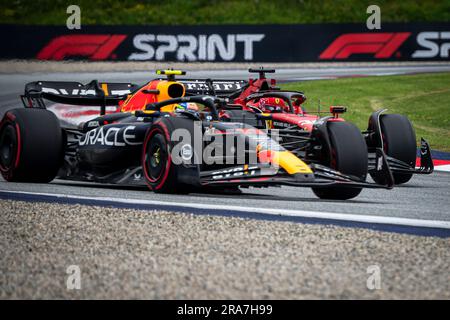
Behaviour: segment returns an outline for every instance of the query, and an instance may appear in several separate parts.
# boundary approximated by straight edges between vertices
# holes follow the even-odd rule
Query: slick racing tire
[[[352,175],[357,177],[364,181],[366,179],[368,167],[368,153],[365,141],[362,135],[357,127],[351,123],[347,122],[328,122],[327,126],[331,147],[326,158],[324,165],[328,166],[346,175]],[[362,188],[358,187],[329,187],[327,188],[312,188],[313,191],[320,199],[347,200],[357,196],[361,192]]]
[[[172,132],[176,129],[186,129],[193,138],[193,121],[189,119],[179,118],[161,118],[150,127],[147,133],[144,141],[142,157],[142,165],[144,174],[148,187],[153,191],[157,193],[180,193],[185,194],[194,189],[180,181],[180,175],[186,170],[182,164],[174,163],[173,154],[173,149],[175,145],[171,140]],[[191,152],[190,158],[193,154],[192,140],[183,145],[182,149],[186,152]]]
[[[30,182],[45,183],[49,182],[55,178],[62,163],[63,159],[63,133],[58,120],[54,114],[49,111],[42,109],[27,109],[26,108],[9,110],[0,123],[0,170],[2,175],[5,180],[13,182]]]
[[[383,142],[383,149],[386,154],[391,157],[406,163],[413,168],[415,167],[416,155],[416,136],[412,125],[408,118],[402,115],[395,114],[380,115],[380,123]],[[405,173],[393,172],[394,181],[396,185],[403,184],[409,181],[413,174],[411,173]],[[375,174],[371,174],[371,176],[375,182],[379,182],[379,177]]]

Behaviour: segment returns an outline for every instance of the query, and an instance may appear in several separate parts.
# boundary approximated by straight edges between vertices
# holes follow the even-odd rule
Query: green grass
[[[366,8],[371,4],[380,5],[382,22],[405,22],[450,21],[450,0],[404,0],[400,1],[386,0],[379,0],[375,2],[371,0],[172,0],[158,1],[154,0],[144,1],[123,0],[119,1],[113,0],[94,1],[90,0],[0,0],[0,23],[65,25],[67,17],[66,9],[69,4],[78,4],[81,9],[81,19],[82,25],[95,24],[113,25],[117,24],[128,25],[137,25],[158,24],[168,25],[229,24],[285,24],[308,23],[335,23],[346,22],[365,23],[367,17]]]
[[[317,110],[319,98],[321,100],[322,110],[327,110],[330,105],[346,105],[348,110],[344,116],[346,120],[353,122],[362,130],[366,129],[370,113],[380,108],[388,108],[390,113],[397,113],[406,115],[412,121],[418,140],[422,137],[426,138],[434,150],[450,151],[450,73],[436,73],[434,74],[427,74],[400,76],[387,76],[314,81],[287,84],[280,86],[284,89],[304,91],[308,99],[305,106],[308,111]]]

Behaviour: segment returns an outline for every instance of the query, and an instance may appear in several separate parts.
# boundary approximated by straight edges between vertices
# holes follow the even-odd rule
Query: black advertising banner
[[[450,23],[385,23],[380,30],[368,30],[364,24],[324,24],[302,25],[232,25],[210,26],[82,26],[82,30],[69,30],[63,26],[44,26],[0,25],[2,48],[0,52],[0,59],[80,60],[139,61],[236,62],[295,62],[360,61],[450,61]]]

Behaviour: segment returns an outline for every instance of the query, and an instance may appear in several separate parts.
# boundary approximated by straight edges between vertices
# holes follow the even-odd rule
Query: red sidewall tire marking
[[[0,123],[0,134],[5,123],[7,123],[6,118],[7,117],[3,118],[1,122]],[[8,171],[8,169],[4,168],[0,163],[0,170],[1,172],[6,174]]]
[[[5,118],[9,119],[11,122],[14,122],[16,118],[16,116],[10,112],[7,112],[5,116]]]
[[[164,134],[160,129],[157,128],[150,131],[145,142],[144,150],[143,155],[143,161],[144,171],[145,175],[150,182],[156,182],[160,177],[162,173],[155,179],[153,179],[150,175],[147,170],[146,162],[147,152],[147,145],[151,138],[152,137],[155,135],[154,132],[159,133],[157,132]]]
[[[15,124],[17,139],[17,147],[16,156],[15,160],[14,169],[18,168],[20,159],[21,149],[21,134],[20,129],[18,124],[17,123]]]
[[[163,134],[166,138],[167,146],[170,140],[170,138],[167,127],[162,122],[157,124],[161,126],[162,130],[159,128],[155,128],[150,131],[146,138],[144,142],[144,148],[142,156],[142,163],[144,174],[147,180],[147,184],[151,190],[156,189],[154,190],[159,190],[163,186],[167,179],[171,166],[171,155],[167,147],[167,159],[164,175],[161,181],[157,186],[153,188],[150,183],[158,181],[151,178],[147,170],[146,161],[147,149],[148,143],[155,132],[159,132]]]
[[[17,144],[17,148],[15,156],[14,163],[13,167],[9,168],[6,168],[0,165],[0,170],[2,173],[5,179],[8,180],[12,178],[13,176],[14,170],[18,168],[20,160],[21,149],[22,147],[20,127],[19,127],[18,123],[13,123],[16,118],[13,114],[9,113],[7,113],[4,118],[0,123],[0,133],[4,126],[8,124],[9,124],[15,128],[16,134]]]

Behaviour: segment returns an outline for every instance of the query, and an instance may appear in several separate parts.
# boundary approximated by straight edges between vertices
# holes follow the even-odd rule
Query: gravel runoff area
[[[272,68],[278,69],[283,68],[314,68],[318,69],[322,68],[339,67],[384,67],[415,66],[440,65],[449,65],[447,61],[441,62],[373,62],[324,62],[302,63],[283,63],[245,62],[239,63],[229,62],[225,63],[209,62],[202,63],[182,62],[114,62],[108,61],[102,62],[58,61],[18,60],[6,60],[0,62],[0,73],[8,74],[23,73],[44,72],[48,73],[55,72],[119,72],[142,71],[152,70],[164,68],[170,68],[186,70],[220,70],[257,68],[263,65]]]
[[[75,299],[84,298],[209,299],[300,299],[306,298],[357,299],[450,298],[450,239],[414,236],[350,228],[203,215],[194,215],[156,211],[143,211],[73,205],[22,202],[1,200],[0,205],[0,299],[26,298]],[[67,269],[71,264],[80,267],[81,289],[67,290]],[[367,278],[373,276],[379,266],[381,289],[368,290]]]

